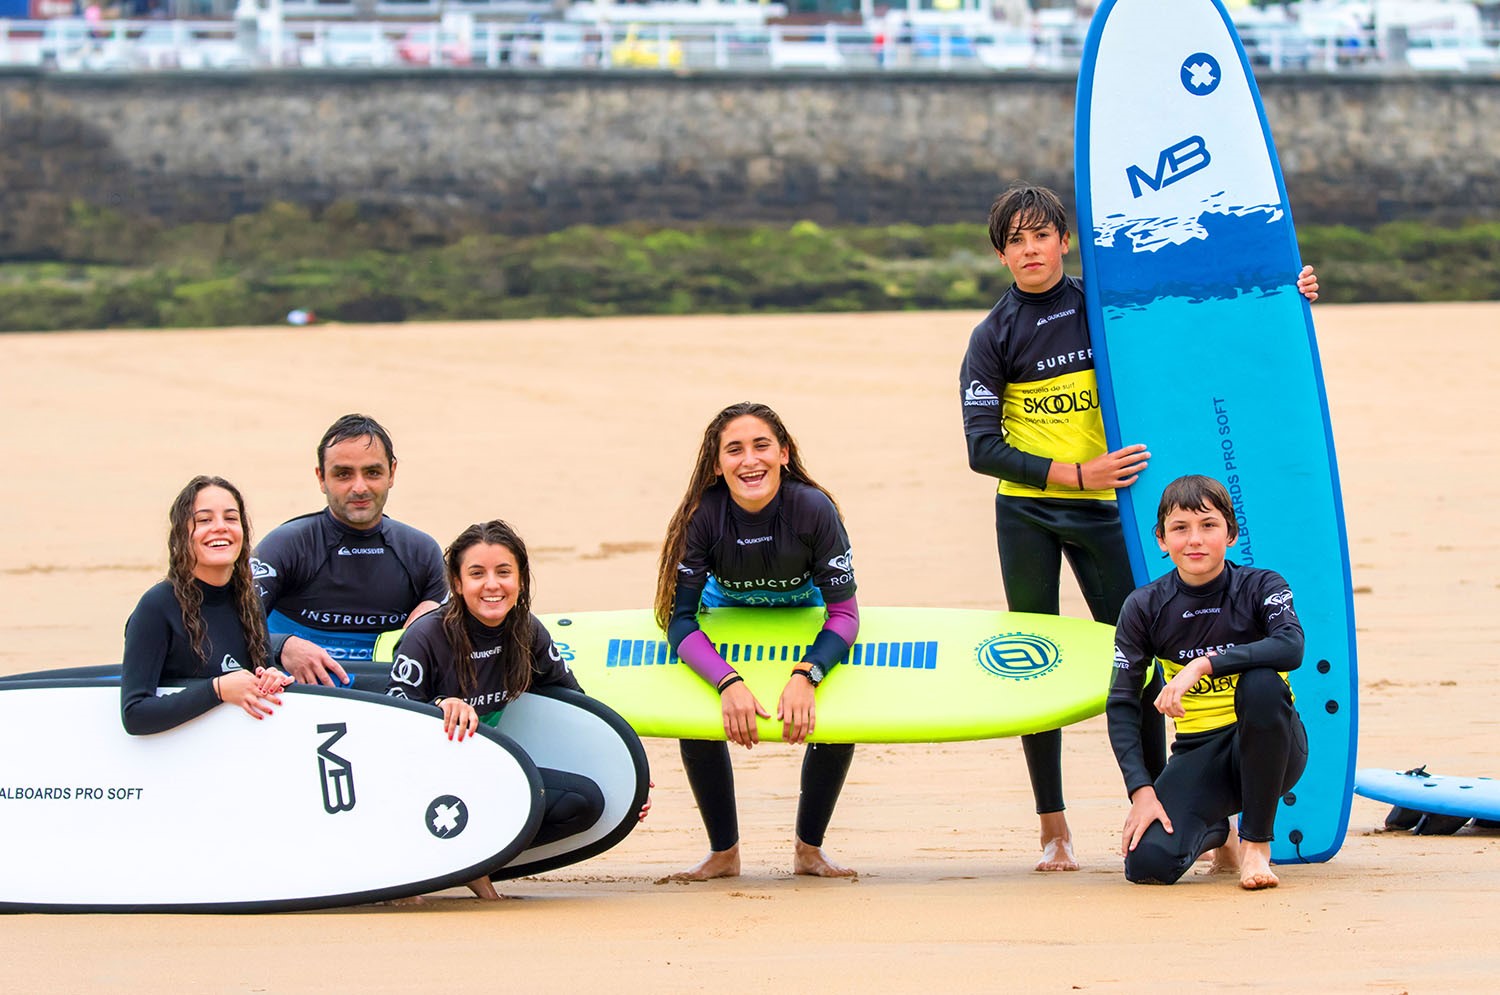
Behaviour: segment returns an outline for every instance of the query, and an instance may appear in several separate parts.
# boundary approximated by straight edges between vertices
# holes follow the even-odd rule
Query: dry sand
[[[839,495],[856,548],[862,604],[1001,607],[989,484],[965,467],[955,372],[976,313],[931,313],[10,335],[0,338],[4,470],[0,563],[0,673],[118,660],[122,624],[140,593],[163,573],[166,506],[189,475],[219,472],[244,489],[258,532],[319,505],[312,456],[320,431],[349,409],[373,413],[393,431],[400,468],[388,511],[446,541],[471,520],[502,515],[520,527],[533,549],[540,612],[647,606],[663,527],[681,493],[702,425],[724,403],[757,398],[781,410],[816,476]],[[17,916],[0,919],[6,991],[787,990],[1161,991],[1250,989],[1371,992],[1491,990],[1500,976],[1500,836],[1486,832],[1431,839],[1376,831],[1387,807],[1356,797],[1348,841],[1331,863],[1282,869],[1282,888],[1248,895],[1228,879],[1191,879],[1169,889],[1128,886],[1115,851],[1126,806],[1100,718],[1066,735],[1065,773],[1081,873],[1035,874],[1036,824],[1017,742],[861,748],[829,836],[829,851],[862,872],[857,883],[798,879],[789,874],[798,753],[774,744],[737,757],[745,871],[739,879],[689,886],[652,882],[701,858],[707,845],[671,742],[648,741],[656,785],[653,815],[615,850],[579,866],[507,885],[520,900],[486,905],[451,891],[422,907],[258,916]],[[1361,764],[1496,774],[1497,592],[1492,384],[1500,381],[1500,304],[1316,308],[1343,478],[1360,630]],[[1205,352],[1163,359],[1163,399],[1176,378],[1215,375],[1228,360]],[[225,860],[248,858],[276,826],[247,826]],[[169,840],[159,855],[92,853],[79,860],[170,859]],[[1070,587],[1064,610],[1084,610]]]

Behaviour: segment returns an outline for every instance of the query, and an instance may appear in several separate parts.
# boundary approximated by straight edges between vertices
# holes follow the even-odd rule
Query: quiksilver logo
[[[233,671],[242,669],[241,664],[231,655],[226,653],[223,658],[220,665],[222,673],[227,673]]]
[[[756,537],[736,539],[736,544],[740,546],[748,546],[772,541],[773,537],[769,535]]]
[[[999,400],[993,392],[978,380],[973,380],[964,391],[964,405],[969,406],[995,406],[999,405]]]
[[[339,556],[368,555],[381,555],[385,553],[384,547],[354,547],[340,546],[337,552]]]

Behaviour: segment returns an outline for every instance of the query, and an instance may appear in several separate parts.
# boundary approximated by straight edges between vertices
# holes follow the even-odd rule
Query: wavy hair
[[[219,476],[199,475],[190,480],[175,498],[169,510],[168,556],[169,560],[167,579],[171,584],[194,652],[202,663],[207,665],[205,628],[201,613],[202,593],[195,581],[194,570],[197,560],[192,541],[194,508],[198,494],[208,487],[219,487],[230,493],[236,502],[243,534],[242,547],[232,569],[230,584],[236,614],[249,652],[252,670],[267,661],[269,644],[263,609],[254,582],[250,565],[252,530],[241,492],[230,482]]]
[[[461,570],[464,554],[474,546],[482,544],[504,546],[514,555],[517,565],[519,584],[515,603],[501,624],[503,643],[498,662],[507,699],[511,700],[528,689],[531,683],[534,627],[531,623],[531,572],[525,543],[508,523],[497,519],[469,526],[446,548],[445,561],[451,595],[443,610],[442,628],[453,651],[461,695],[473,694],[479,681],[473,658],[473,644],[466,624],[473,617],[463,598]]]
[[[659,562],[654,612],[657,624],[665,631],[672,614],[678,575],[677,568],[686,550],[688,526],[706,494],[714,487],[726,487],[717,471],[722,434],[730,423],[743,416],[753,416],[766,424],[789,457],[781,472],[783,480],[794,480],[818,490],[838,507],[833,495],[811,478],[802,463],[798,446],[778,415],[767,405],[754,402],[741,402],[721,410],[705,429],[697,459],[684,496],[669,523]]]

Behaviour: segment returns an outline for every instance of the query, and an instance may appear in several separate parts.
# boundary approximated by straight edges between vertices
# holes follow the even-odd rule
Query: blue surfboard
[[[1346,834],[1353,783],[1357,722],[1355,637],[1347,543],[1331,428],[1311,315],[1294,282],[1301,265],[1284,183],[1260,97],[1242,46],[1219,0],[1103,0],[1091,23],[1079,80],[1075,172],[1086,302],[1109,447],[1144,442],[1153,454],[1148,471],[1118,496],[1132,567],[1142,584],[1172,568],[1154,539],[1156,504],[1165,485],[1182,474],[1203,473],[1224,481],[1235,500],[1241,537],[1230,558],[1279,571],[1290,581],[1306,636],[1306,655],[1291,684],[1311,743],[1308,769],[1279,807],[1272,856],[1279,861],[1323,861],[1336,854]]]
[[[1370,768],[1357,770],[1355,791],[1362,796],[1413,810],[1457,817],[1469,817],[1490,820],[1500,820],[1500,781],[1489,778],[1431,775],[1422,770],[1403,772],[1395,770]]]

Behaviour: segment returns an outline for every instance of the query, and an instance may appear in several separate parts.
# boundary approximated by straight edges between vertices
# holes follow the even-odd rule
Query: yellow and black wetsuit
[[[1081,281],[1065,275],[1053,289],[1036,295],[1011,287],[972,333],[960,372],[960,390],[970,466],[977,472],[999,478],[996,502],[996,526],[1004,589],[1010,610],[1058,615],[1061,561],[1066,556],[1095,620],[1114,624],[1122,603],[1134,587],[1113,491],[1047,486],[1052,462],[1083,463],[1107,451]],[[1058,812],[1064,808],[1061,780],[1061,732],[1056,730],[1022,738],[1038,813]],[[1157,773],[1165,763],[1165,731],[1159,716],[1143,714],[1142,736],[1149,760]]]
[[[1174,571],[1138,589],[1125,601],[1116,631],[1114,678],[1106,709],[1110,739],[1129,795],[1152,783],[1174,829],[1171,835],[1154,822],[1125,861],[1127,878],[1140,883],[1172,883],[1183,874],[1203,851],[1222,844],[1227,837],[1227,816],[1240,812],[1239,837],[1252,842],[1271,841],[1278,798],[1293,787],[1307,764],[1307,740],[1286,676],[1300,665],[1305,641],[1288,583],[1278,572],[1226,562],[1224,572],[1204,585],[1189,586]],[[1187,663],[1210,656],[1213,670],[1184,695],[1171,759],[1160,774],[1150,771],[1142,756],[1138,733],[1140,713],[1152,705],[1141,697],[1142,685],[1159,664],[1173,678]]]

